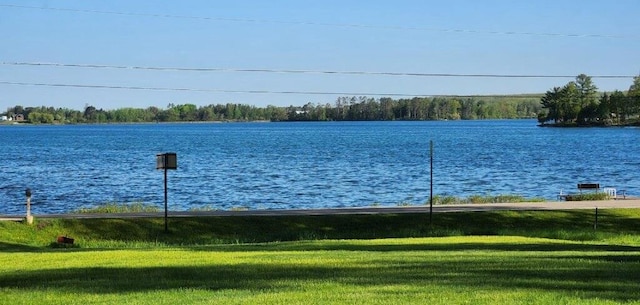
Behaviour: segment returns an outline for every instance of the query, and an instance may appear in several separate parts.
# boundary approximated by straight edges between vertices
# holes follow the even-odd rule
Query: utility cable
[[[104,14],[139,17],[170,18],[177,19],[189,19],[211,21],[238,22],[247,23],[264,23],[294,25],[317,26],[333,27],[354,28],[382,29],[389,30],[401,30],[424,31],[451,33],[478,34],[505,35],[532,36],[563,37],[586,38],[603,38],[624,39],[635,38],[630,36],[618,35],[596,34],[584,34],[570,33],[570,34],[543,32],[494,31],[463,29],[431,28],[398,26],[388,26],[357,24],[329,23],[317,22],[291,21],[256,19],[193,16],[164,14],[142,13],[123,12],[86,9],[78,9],[54,7],[44,7],[10,4],[0,4],[0,7],[24,9],[31,9],[80,13]]]
[[[306,74],[331,74],[354,75],[404,76],[407,77],[452,77],[475,78],[575,78],[575,75],[524,74],[467,74],[445,73],[380,72],[370,71],[342,71],[320,70],[303,70],[281,69],[253,69],[231,68],[203,68],[169,67],[135,66],[113,65],[89,64],[46,63],[36,62],[2,62],[1,65],[22,66],[59,67],[74,68],[99,69],[149,70],[158,71],[202,72],[243,72],[266,73],[283,73]],[[590,78],[611,79],[633,78],[636,76],[630,75],[595,75]]]
[[[18,82],[4,81],[0,81],[0,85],[32,86],[51,87],[83,88],[94,89],[114,89],[133,90],[156,91],[175,91],[198,92],[221,93],[248,94],[282,94],[305,95],[329,95],[352,96],[373,96],[396,97],[424,97],[471,98],[521,98],[525,99],[536,98],[541,98],[541,94],[498,95],[458,95],[426,94],[383,93],[359,92],[334,92],[312,91],[282,91],[260,90],[238,90],[216,89],[180,88],[158,87],[128,86],[98,85],[76,84],[54,83]]]

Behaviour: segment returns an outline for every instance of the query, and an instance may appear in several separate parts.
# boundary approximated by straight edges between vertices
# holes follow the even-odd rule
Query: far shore
[[[223,121],[170,121],[162,122],[158,121],[154,122],[108,122],[74,123],[62,123],[58,122],[50,123],[42,123],[34,124],[30,122],[26,121],[16,122],[18,121],[0,121],[0,125],[19,126],[54,126],[77,125],[140,125],[163,124],[213,124],[236,123],[270,123],[273,121],[265,120],[257,120],[253,121],[239,120],[225,120]]]
[[[613,128],[636,127],[640,127],[640,121],[631,122],[620,124],[612,124],[608,125],[602,124],[592,124],[580,125],[573,123],[569,124],[561,123],[546,123],[538,124],[539,127],[562,128]]]

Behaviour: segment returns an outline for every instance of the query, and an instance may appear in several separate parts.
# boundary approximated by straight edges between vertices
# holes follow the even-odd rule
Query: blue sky
[[[205,105],[231,102],[262,106],[271,105],[284,106],[334,102],[343,93],[366,93],[375,98],[389,94],[424,95],[472,95],[538,93],[566,84],[572,78],[501,78],[433,77],[300,73],[282,73],[211,71],[204,72],[133,69],[108,69],[18,65],[14,63],[45,63],[118,66],[241,69],[473,74],[575,75],[639,75],[640,69],[637,53],[640,48],[640,0],[597,1],[509,1],[505,0],[469,1],[454,0],[440,1],[248,1],[168,1],[92,0],[0,1],[0,112],[13,105],[82,108],[87,104],[106,109],[155,106],[166,107],[169,103]],[[593,78],[600,90],[626,90],[632,83],[631,78],[613,79]],[[187,90],[145,90],[19,85],[26,84],[183,89]],[[334,93],[339,94],[298,94],[305,92]],[[248,93],[251,91],[266,91],[272,93]]]

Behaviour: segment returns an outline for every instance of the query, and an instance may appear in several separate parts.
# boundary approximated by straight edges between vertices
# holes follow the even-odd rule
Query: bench
[[[603,191],[608,194],[608,196],[612,199],[616,200],[619,199],[626,199],[626,190],[617,190],[614,188],[604,188]],[[621,194],[621,198],[619,197]]]
[[[582,190],[595,190],[595,192],[598,192],[600,190],[600,186],[599,184],[589,183],[581,183],[576,185],[579,190],[581,194],[582,192]]]
[[[626,199],[626,190],[616,190],[615,188],[607,187],[601,190],[608,195],[610,199],[620,199],[619,194],[621,195],[622,199]],[[601,192],[600,191],[600,185],[593,183],[581,183],[576,185],[581,195],[583,190],[593,190],[597,193]],[[563,190],[560,190],[560,192],[557,196],[559,200],[564,200],[568,201],[576,194],[563,193]]]
[[[581,195],[583,190],[595,190],[596,194],[600,189],[600,185],[595,183],[580,183],[576,185]],[[569,194],[563,193],[563,190],[560,190],[560,192],[557,197],[558,197],[558,200],[567,200],[571,198],[573,194]]]
[[[626,200],[626,190],[618,190],[618,193],[621,193],[624,200],[625,198]],[[617,200],[617,196],[616,194],[616,198]]]

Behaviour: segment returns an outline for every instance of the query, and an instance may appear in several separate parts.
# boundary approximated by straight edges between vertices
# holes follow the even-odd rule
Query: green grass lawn
[[[210,303],[215,304],[542,304],[596,304],[640,302],[640,248],[633,246],[613,246],[521,237],[465,237],[291,242],[246,245],[202,246],[138,249],[20,249],[0,253],[0,298],[3,304],[77,304],[100,303],[160,304]]]
[[[20,223],[0,222],[0,304],[88,304],[92,303],[163,304],[627,304],[640,302],[640,212],[635,210],[601,210],[597,232],[593,227],[593,213],[588,211],[459,213],[434,215],[434,224],[429,227],[427,215],[296,216],[284,217],[220,217],[172,219],[170,223],[171,233],[163,233],[162,219],[47,220],[28,226]],[[51,242],[61,233],[76,238],[77,248],[51,248]]]

